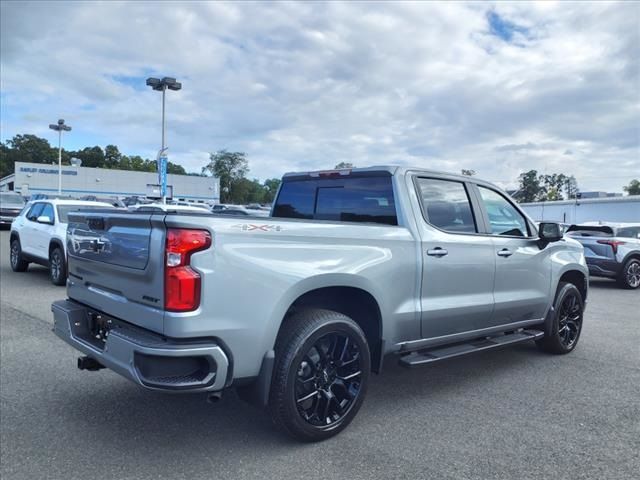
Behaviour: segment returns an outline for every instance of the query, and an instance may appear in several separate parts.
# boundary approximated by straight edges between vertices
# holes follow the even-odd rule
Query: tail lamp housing
[[[204,250],[210,247],[212,243],[211,235],[207,230],[171,228],[167,230],[165,256],[165,284],[164,307],[167,311],[181,312],[192,311],[199,307],[201,294],[201,278],[199,273],[190,267],[191,254]]]
[[[619,245],[623,245],[627,242],[616,240],[597,240],[597,243],[601,244],[610,245],[612,248],[614,255],[617,254],[618,248]]]

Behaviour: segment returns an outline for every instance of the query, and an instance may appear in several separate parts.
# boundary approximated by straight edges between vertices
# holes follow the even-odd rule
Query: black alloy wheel
[[[367,390],[371,365],[369,346],[361,328],[354,320],[338,312],[320,309],[308,309],[297,312],[286,319],[278,336],[275,349],[275,361],[269,399],[269,408],[273,422],[286,433],[297,440],[309,442],[327,439],[337,434],[351,422],[361,407]]]
[[[537,346],[544,351],[555,354],[565,354],[573,351],[579,340],[583,325],[584,301],[582,294],[576,285],[572,283],[561,282],[558,287],[554,303],[554,309],[550,312],[545,325],[545,333],[543,338],[536,341]]]
[[[582,303],[576,292],[571,292],[565,296],[561,305],[558,315],[558,334],[563,345],[568,349],[572,348],[578,339],[581,330],[582,320]]]
[[[356,342],[346,333],[334,332],[325,335],[316,341],[304,356],[297,369],[295,393],[298,411],[302,418],[311,425],[326,427],[340,421],[351,409],[360,391],[362,372],[360,359],[361,353]]]

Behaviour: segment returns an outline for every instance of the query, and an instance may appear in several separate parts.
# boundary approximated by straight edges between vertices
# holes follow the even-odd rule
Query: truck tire
[[[269,408],[272,419],[279,428],[297,440],[308,442],[320,441],[336,435],[351,422],[359,410],[366,394],[370,372],[370,352],[364,333],[352,319],[338,312],[319,309],[308,309],[295,314],[286,320],[276,343],[276,359],[269,400]]]
[[[27,270],[29,263],[24,258],[22,254],[20,242],[17,237],[11,240],[10,245],[10,261],[11,267],[14,272],[23,272]]]
[[[624,288],[631,289],[638,289],[640,286],[640,260],[637,258],[630,258],[623,266],[617,279],[619,285]]]
[[[51,282],[55,285],[60,286],[66,285],[66,281],[67,277],[65,257],[64,253],[60,247],[53,247],[49,254],[49,270]]]
[[[543,351],[554,354],[566,354],[572,351],[576,346],[580,337],[583,321],[584,303],[581,292],[573,283],[561,282],[558,287],[554,303],[554,313],[550,323],[545,329],[545,336],[541,339],[536,341],[537,346]]]

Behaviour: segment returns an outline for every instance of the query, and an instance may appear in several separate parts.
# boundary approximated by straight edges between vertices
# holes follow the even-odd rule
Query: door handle
[[[503,257],[508,257],[512,255],[513,253],[513,252],[506,248],[504,248],[496,253],[498,254],[496,255]]]
[[[447,250],[440,247],[435,247],[437,248],[427,250],[427,255],[431,256],[440,257],[444,256],[448,254]]]

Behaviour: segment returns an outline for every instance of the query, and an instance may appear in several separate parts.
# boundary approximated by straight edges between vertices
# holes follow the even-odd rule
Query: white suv
[[[56,285],[65,285],[67,273],[66,258],[66,234],[68,213],[87,207],[114,208],[110,204],[98,202],[71,200],[49,199],[35,201],[29,204],[12,223],[10,238],[10,262],[13,272],[25,272],[31,262],[49,267],[51,281]]]

